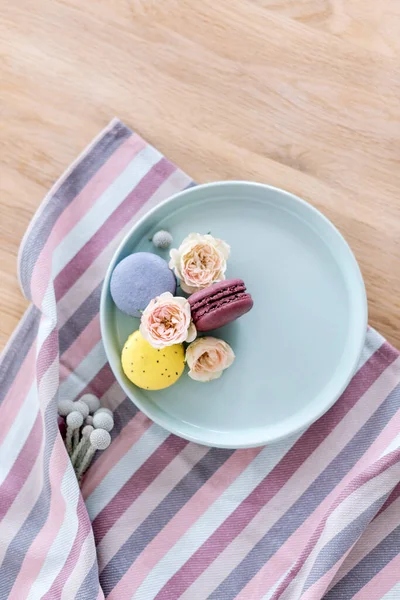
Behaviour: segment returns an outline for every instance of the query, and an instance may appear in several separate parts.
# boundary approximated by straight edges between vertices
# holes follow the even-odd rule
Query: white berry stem
[[[75,429],[74,432],[72,442],[72,453],[76,449],[79,444],[79,436],[80,432],[79,428],[77,429]]]
[[[66,438],[66,445],[68,454],[71,456],[73,450],[72,445],[72,441],[73,435],[75,430],[70,427],[67,427]]]
[[[79,463],[80,458],[84,455],[90,443],[90,441],[88,438],[82,437],[79,443],[75,448],[72,454],[71,459],[72,464],[75,468]]]
[[[80,480],[83,475],[86,471],[89,466],[96,451],[96,448],[91,445],[90,445],[82,459],[82,460],[76,472],[78,480]]]

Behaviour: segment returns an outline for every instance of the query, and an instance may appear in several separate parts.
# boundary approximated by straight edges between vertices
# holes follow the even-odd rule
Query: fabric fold
[[[246,599],[301,600],[380,599],[398,586],[400,519],[400,355],[376,331],[369,329],[358,369],[344,394],[331,409],[305,432],[268,447],[237,451],[202,447],[173,436],[146,418],[121,391],[107,362],[101,339],[98,310],[102,283],[110,258],[126,233],[143,214],[169,196],[194,184],[190,178],[116,118],[101,132],[49,192],[26,233],[19,252],[19,276],[23,292],[32,302],[1,358],[0,377],[0,598],[59,599],[161,600]],[[115,425],[111,447],[94,459],[80,490],[57,426],[57,400],[63,398],[74,399],[93,391],[114,413]]]

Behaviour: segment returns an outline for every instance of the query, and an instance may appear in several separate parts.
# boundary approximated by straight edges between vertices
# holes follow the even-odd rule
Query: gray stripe
[[[338,485],[345,475],[349,472],[400,407],[400,384],[392,392],[353,438],[320,475],[313,482],[303,494],[253,548],[241,562],[209,597],[215,600],[229,600],[235,598],[239,592],[256,574],[319,505],[328,494]]]
[[[103,570],[100,575],[100,581],[106,596],[109,594],[140,554],[157,534],[161,531],[172,518],[225,462],[235,451],[222,449],[212,448],[170,492],[157,507],[136,530],[129,538]]]
[[[130,421],[134,417],[138,411],[138,409],[134,403],[130,399],[126,397],[124,400],[113,413],[114,419],[114,428],[110,433],[113,440],[119,435],[121,431]]]
[[[83,582],[76,595],[74,600],[95,600],[98,596],[100,584],[99,585],[98,567],[97,560],[95,560],[91,568],[87,574]],[[86,560],[83,556],[81,560]]]
[[[59,333],[59,346],[60,356],[65,352],[82,332],[99,311],[100,299],[103,280],[84,302],[79,307],[66,323],[64,324]],[[188,187],[192,187],[197,184],[191,183]]]
[[[362,513],[348,525],[327,544],[322,549],[317,556],[310,573],[301,592],[303,593],[312,585],[322,577],[335,565],[357,540],[381,507],[388,495],[388,492],[372,504]],[[355,512],[357,511],[357,507],[355,507]]]
[[[0,570],[0,598],[8,598],[11,589],[19,573],[23,561],[33,541],[46,522],[49,512],[50,502],[52,493],[49,478],[50,460],[55,440],[58,433],[56,410],[57,402],[57,395],[51,401],[45,412],[43,427],[45,433],[44,456],[42,468],[44,477],[42,490],[35,504],[22,526],[17,532],[7,550],[2,564]]]
[[[8,391],[16,376],[21,365],[29,351],[36,337],[40,320],[40,311],[31,304],[26,312],[21,326],[10,346],[7,350],[0,367],[0,404],[4,399]]]
[[[114,427],[110,433],[112,441],[119,436],[121,431],[135,415],[138,411],[138,409],[134,403],[130,399],[126,397],[123,401],[113,413],[114,419]],[[94,464],[102,454],[102,451],[98,451],[94,456],[90,468],[93,468]]]
[[[99,311],[100,297],[101,295],[102,281],[79,307],[69,319],[62,327],[59,332],[59,347],[60,357],[66,351],[96,315]]]
[[[118,121],[89,151],[80,162],[72,171],[50,199],[33,227],[24,243],[20,261],[20,274],[23,291],[27,298],[31,298],[30,289],[30,281],[35,263],[50,234],[53,227],[58,218],[68,205],[82,190],[96,173],[123,142],[132,134],[131,130]]]
[[[324,600],[341,600],[345,598],[351,598],[371,580],[394,558],[399,554],[400,542],[400,525],[394,530],[366,556],[342,579],[325,595]]]

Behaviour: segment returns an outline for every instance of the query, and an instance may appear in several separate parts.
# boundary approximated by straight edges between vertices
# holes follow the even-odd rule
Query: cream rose
[[[227,243],[208,234],[204,235],[197,233],[190,233],[183,241],[179,248],[170,250],[170,261],[169,265],[181,282],[181,289],[188,293],[192,293],[196,291],[207,287],[214,283],[225,279],[226,263],[230,253],[230,247]]]
[[[160,348],[184,342],[190,342],[194,340],[197,334],[196,329],[191,320],[191,314],[189,302],[184,297],[175,297],[169,292],[165,292],[151,301],[142,314],[140,326],[140,333],[153,347]]]
[[[189,345],[186,351],[186,361],[190,369],[189,376],[193,379],[202,382],[207,382],[219,378],[224,370],[231,366],[235,358],[234,352],[231,348],[225,341],[212,337],[207,336],[198,339]]]

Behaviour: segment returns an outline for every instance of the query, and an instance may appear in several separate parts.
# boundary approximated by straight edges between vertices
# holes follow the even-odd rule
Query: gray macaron
[[[154,254],[146,252],[139,252],[130,255],[123,259],[115,268],[112,274],[110,285],[110,289],[111,295],[117,307],[123,312],[131,316],[140,318],[142,312],[153,298],[160,295],[165,292],[170,292],[174,295],[176,291],[176,279],[173,273],[169,268],[167,262],[160,257]]]

